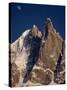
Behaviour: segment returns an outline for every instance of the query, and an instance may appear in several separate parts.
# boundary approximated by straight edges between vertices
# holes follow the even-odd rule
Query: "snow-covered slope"
[[[16,41],[11,44],[11,50],[15,51],[13,52],[18,52],[18,48],[19,50],[20,51],[21,51],[23,47],[23,42],[26,36],[29,34],[30,30],[30,29],[26,30],[22,33],[22,34]]]

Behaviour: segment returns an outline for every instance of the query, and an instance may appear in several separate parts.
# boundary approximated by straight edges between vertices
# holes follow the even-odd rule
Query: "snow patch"
[[[36,25],[33,25],[33,28],[36,28]]]
[[[22,35],[24,37],[28,35],[30,31],[30,29],[26,30]]]

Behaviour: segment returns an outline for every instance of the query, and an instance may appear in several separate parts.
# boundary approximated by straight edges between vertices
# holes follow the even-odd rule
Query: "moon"
[[[16,9],[21,10],[22,9],[20,5],[16,7],[18,8]]]

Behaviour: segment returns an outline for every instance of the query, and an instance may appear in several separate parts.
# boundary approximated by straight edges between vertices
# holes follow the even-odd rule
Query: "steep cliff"
[[[40,49],[38,62],[37,62],[32,71],[32,76],[31,78],[32,82],[37,83],[44,84],[42,85],[47,84],[60,84],[65,82],[65,63],[64,59],[65,61],[64,54],[64,50],[65,52],[64,47],[64,41],[61,36],[57,33],[50,19],[48,17],[46,24],[45,33],[45,35],[47,31],[48,32],[47,34],[47,38],[42,39],[42,41]],[[45,37],[44,35],[43,37]]]

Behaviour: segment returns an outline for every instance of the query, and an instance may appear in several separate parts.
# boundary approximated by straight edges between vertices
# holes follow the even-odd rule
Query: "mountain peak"
[[[47,18],[46,23],[46,28],[49,30],[53,29],[53,24],[50,18]]]
[[[38,33],[39,30],[37,26],[35,25],[34,24],[31,31],[32,35],[32,36],[36,37]]]
[[[33,28],[37,28],[37,27],[34,23]]]
[[[51,22],[51,19],[49,18],[47,18],[47,21]]]
[[[34,24],[32,27],[32,31],[38,31],[39,30],[37,26]]]

